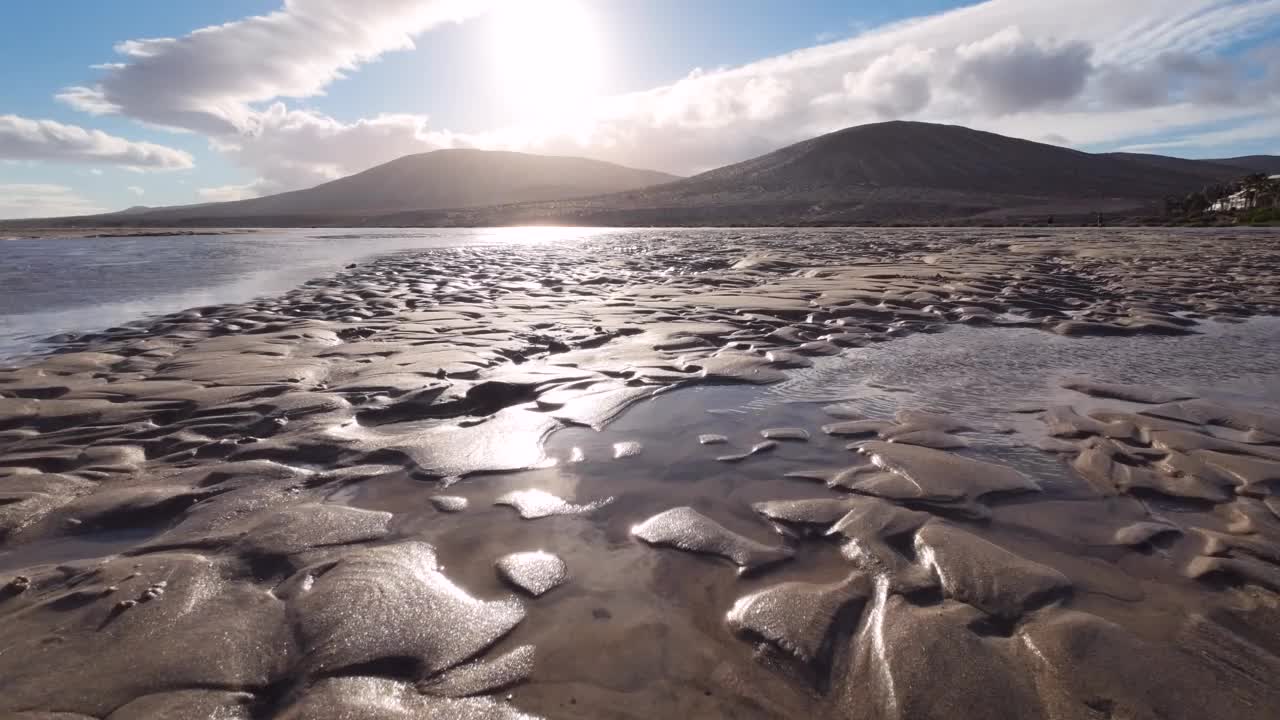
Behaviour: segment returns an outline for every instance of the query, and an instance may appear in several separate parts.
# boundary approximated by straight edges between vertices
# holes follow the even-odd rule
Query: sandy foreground
[[[961,325],[1074,339],[1180,337],[1280,311],[1280,235],[1238,232],[923,232],[892,235],[748,231],[696,236],[632,234],[579,244],[444,249],[387,256],[272,299],[196,309],[78,339],[37,364],[0,371],[0,716],[22,718],[896,718],[1276,718],[1280,688],[1280,406],[1207,397],[1172,386],[1115,382],[1126,372],[1065,382],[1058,402],[995,408],[1001,421],[978,425],[944,409],[910,406],[910,388],[889,388],[881,412],[855,411],[850,403],[799,403],[761,414],[709,412],[715,393],[750,395],[857,348],[890,354],[910,337]]]

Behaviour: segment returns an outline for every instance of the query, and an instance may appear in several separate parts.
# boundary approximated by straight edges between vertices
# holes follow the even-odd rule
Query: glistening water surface
[[[746,688],[734,699],[719,695],[729,674],[794,714],[818,711],[811,698],[777,681],[752,660],[753,647],[723,630],[724,617],[740,598],[789,582],[831,584],[848,577],[849,563],[832,540],[794,542],[792,561],[761,575],[738,575],[715,557],[649,548],[631,536],[639,522],[685,504],[756,543],[776,544],[779,530],[763,520],[754,504],[770,501],[847,497],[846,493],[786,473],[866,462],[845,446],[851,439],[827,436],[820,428],[840,416],[890,420],[899,410],[932,410],[972,425],[960,455],[1016,468],[1042,486],[1043,495],[992,500],[993,515],[974,532],[1068,575],[1077,586],[1071,608],[1090,611],[1155,639],[1168,634],[1187,613],[1205,611],[1204,598],[1169,569],[1180,549],[1125,556],[1090,535],[1133,507],[1093,502],[1086,482],[1069,467],[1069,458],[1038,448],[1048,433],[1038,409],[1057,405],[1136,412],[1145,406],[1066,390],[1060,383],[1077,378],[1157,386],[1273,412],[1280,404],[1280,318],[1259,318],[1236,324],[1205,323],[1194,336],[1068,339],[1038,330],[961,327],[902,338],[815,360],[814,367],[789,371],[790,379],[772,386],[706,386],[670,391],[631,408],[602,431],[573,427],[553,434],[546,444],[551,467],[525,472],[472,477],[443,491],[469,500],[469,510],[455,515],[438,513],[426,499],[441,488],[398,474],[342,490],[331,500],[397,513],[395,532],[407,538],[430,534],[451,574],[482,596],[499,596],[505,588],[488,561],[509,552],[546,549],[567,562],[569,584],[533,602],[538,621],[522,624],[499,646],[504,650],[532,643],[542,658],[530,682],[517,691],[522,706],[552,716],[697,716],[701,713],[759,712]],[[591,512],[524,521],[494,501],[511,491],[542,490],[578,504],[609,502]],[[775,448],[732,464],[716,459],[760,443],[762,430],[786,426],[808,430],[809,441],[781,441]],[[1208,522],[1195,507],[1152,502],[1151,508]],[[619,443],[639,442],[641,452],[619,458]],[[727,444],[701,445],[703,433],[723,434]]]
[[[446,229],[273,229],[241,234],[125,237],[10,239],[0,242],[0,362],[38,351],[50,336],[97,331],[152,316],[199,306],[239,302],[285,292],[310,279],[332,274],[350,263],[404,250],[502,243],[566,242],[611,231],[554,228]]]
[[[1044,424],[1036,419],[1036,410],[1067,403],[1082,412],[1100,408],[1136,410],[1142,406],[1113,399],[1093,398],[1063,389],[1061,383],[1079,379],[1160,387],[1193,396],[1265,409],[1280,407],[1280,318],[1264,317],[1241,323],[1201,322],[1196,335],[1068,338],[1029,328],[984,329],[957,325],[935,334],[918,334],[890,342],[848,350],[837,358],[819,359],[812,368],[794,371],[790,380],[744,397],[734,406],[731,395],[718,403],[748,417],[764,412],[804,417],[804,408],[785,409],[787,405],[834,403],[834,410],[869,418],[888,418],[901,409],[915,409],[952,415],[980,430],[981,445],[1015,464],[1030,463],[1029,471],[1051,472],[1056,477],[1059,464],[1033,446],[1044,436]]]
[[[381,257],[272,298],[166,314],[153,323],[93,334],[29,368],[0,371],[3,568],[0,584],[0,710],[132,715],[177,687],[253,717],[441,716],[534,714],[546,718],[761,717],[926,718],[1223,717],[1272,719],[1280,670],[1280,416],[1275,385],[1277,322],[1249,317],[1280,313],[1280,254],[1271,238],[1172,233],[729,230],[662,232],[638,229],[597,242],[461,247]],[[543,592],[510,573],[536,552],[566,568],[566,582]],[[1176,339],[1195,318],[1216,319]]]

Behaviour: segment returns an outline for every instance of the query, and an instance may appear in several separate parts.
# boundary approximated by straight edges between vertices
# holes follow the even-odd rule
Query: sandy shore
[[[860,718],[1273,718],[1280,699],[1280,407],[1191,393],[1173,385],[1121,383],[1127,372],[1062,382],[1058,400],[994,408],[991,423],[909,403],[911,388],[886,388],[877,413],[846,403],[789,403],[758,412],[708,412],[730,396],[746,398],[853,350],[892,354],[900,339],[960,326],[1086,339],[1185,336],[1280,310],[1280,237],[1258,233],[952,231],[815,233],[780,231],[624,234],[576,245],[474,247],[395,255],[251,304],[199,308],[81,338],[37,364],[0,371],[0,715],[37,718],[482,718],[827,717]]]

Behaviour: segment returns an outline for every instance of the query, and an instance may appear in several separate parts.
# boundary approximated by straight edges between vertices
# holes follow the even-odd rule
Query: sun
[[[600,92],[604,75],[602,45],[598,27],[591,11],[583,0],[507,0],[498,7],[494,20],[493,47],[494,65],[504,104],[527,120],[548,120],[576,113]]]

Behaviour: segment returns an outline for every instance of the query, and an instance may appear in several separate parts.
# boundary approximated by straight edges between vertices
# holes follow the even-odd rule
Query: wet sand
[[[574,244],[437,249],[374,260],[275,298],[187,311],[75,339],[50,357],[0,375],[0,716],[80,718],[651,718],[655,717],[1030,718],[1272,718],[1280,701],[1280,320],[1280,236],[1258,232],[922,231],[634,231]]]

